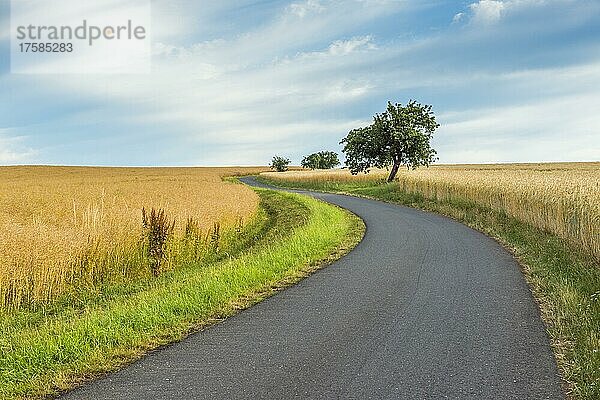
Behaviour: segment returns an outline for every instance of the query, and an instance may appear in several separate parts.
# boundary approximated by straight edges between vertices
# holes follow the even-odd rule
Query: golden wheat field
[[[170,221],[175,220],[174,236],[181,236],[188,220],[192,218],[196,227],[206,233],[217,223],[225,229],[251,220],[258,208],[259,200],[255,192],[245,186],[222,181],[223,176],[260,172],[266,168],[125,168],[33,167],[0,167],[0,307],[17,307],[21,305],[50,301],[76,285],[83,287],[92,286],[97,282],[124,279],[146,274],[147,270],[140,266],[143,256],[137,250],[142,232],[142,209],[163,209]]]
[[[509,215],[582,246],[600,260],[600,162],[590,163],[495,164],[483,165],[438,165],[413,171],[403,170],[399,172],[397,180],[402,190],[421,194],[427,198],[439,200],[467,200],[492,209],[505,212]],[[283,173],[263,173],[270,178],[290,181],[317,182],[366,182],[385,179],[387,171],[374,169],[371,173],[352,176],[346,169],[326,171],[295,171]]]

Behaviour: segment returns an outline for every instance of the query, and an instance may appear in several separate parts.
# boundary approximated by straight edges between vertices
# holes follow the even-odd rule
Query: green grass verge
[[[56,394],[83,381],[118,368],[160,345],[179,340],[191,332],[201,329],[261,300],[279,289],[295,282],[326,263],[340,257],[359,242],[365,229],[361,220],[344,210],[304,196],[260,190],[262,222],[254,225],[250,249],[240,250],[238,256],[216,261],[209,265],[187,265],[147,282],[132,286],[124,285],[105,288],[99,299],[83,295],[77,303],[58,303],[47,308],[0,315],[0,398],[36,398]]]
[[[533,293],[539,304],[563,378],[568,382],[568,390],[572,397],[580,399],[600,399],[600,267],[593,257],[572,246],[555,236],[499,212],[482,207],[470,201],[435,202],[418,194],[402,192],[397,183],[348,183],[336,182],[314,183],[297,183],[267,180],[261,176],[261,181],[283,187],[335,192],[367,197],[395,203],[443,214],[462,222],[495,238],[511,250],[519,260]]]

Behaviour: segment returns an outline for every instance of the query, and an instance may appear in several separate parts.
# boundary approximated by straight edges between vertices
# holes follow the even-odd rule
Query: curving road
[[[368,228],[364,240],[347,256],[296,285],[213,327],[151,354],[127,368],[69,393],[64,399],[280,399],[303,398],[344,399],[565,399],[555,362],[539,312],[518,265],[510,254],[493,240],[451,219],[405,207],[340,195],[311,193],[316,197],[350,210],[363,218]],[[243,178],[247,184],[258,185],[252,178]]]

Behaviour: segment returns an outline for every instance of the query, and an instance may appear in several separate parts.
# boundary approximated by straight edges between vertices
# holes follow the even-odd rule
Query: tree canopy
[[[375,167],[382,168],[391,168],[388,182],[393,181],[401,164],[410,169],[415,169],[419,166],[428,166],[436,160],[436,152],[430,145],[431,138],[439,125],[436,121],[431,105],[423,105],[412,100],[406,105],[389,103],[385,112],[374,116],[373,124],[369,126],[352,130],[340,143],[344,145],[343,151],[346,156],[346,162],[352,174],[367,172],[369,168]]]
[[[274,156],[271,163],[270,168],[275,170],[278,172],[284,172],[288,170],[288,165],[290,164],[290,160],[286,158],[282,157],[275,155],[277,156]]]
[[[301,161],[301,166],[305,168],[316,169],[330,169],[340,165],[340,162],[337,153],[330,151],[319,151],[321,152],[314,153],[307,156]]]

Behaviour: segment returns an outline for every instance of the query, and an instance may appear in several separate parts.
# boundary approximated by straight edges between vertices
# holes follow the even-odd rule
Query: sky
[[[138,74],[14,74],[10,65],[10,1],[0,0],[0,165],[33,164],[76,165],[161,166],[266,165],[275,154],[288,157],[297,165],[305,154],[323,150],[341,151],[340,140],[352,129],[370,124],[373,114],[384,111],[388,101],[405,103],[411,99],[432,106],[440,126],[432,141],[441,163],[541,162],[552,161],[600,161],[600,0],[369,0],[233,1],[155,0],[151,2],[151,72]]]

